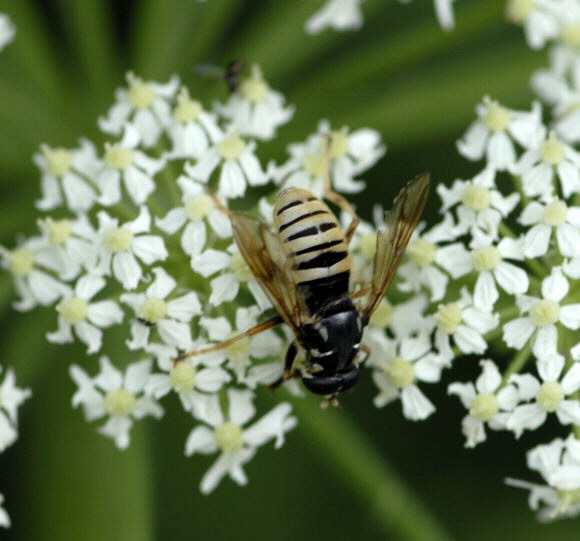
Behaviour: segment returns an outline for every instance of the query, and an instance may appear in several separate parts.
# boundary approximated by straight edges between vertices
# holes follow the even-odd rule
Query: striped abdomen
[[[290,188],[280,192],[273,211],[273,221],[275,229],[283,243],[293,275],[296,286],[301,288],[311,312],[315,314],[326,299],[339,297],[348,293],[351,259],[343,232],[336,218],[325,203],[305,189]]]

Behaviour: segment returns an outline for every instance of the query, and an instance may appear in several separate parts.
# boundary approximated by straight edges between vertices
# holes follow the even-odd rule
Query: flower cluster
[[[335,187],[346,192],[360,191],[365,185],[358,177],[385,153],[378,134],[372,130],[332,129],[328,122],[320,122],[317,131],[303,142],[290,145],[286,161],[263,164],[258,153],[259,143],[272,139],[295,112],[280,93],[270,87],[258,66],[253,66],[226,100],[206,109],[175,76],[165,83],[148,82],[129,72],[126,87],[117,91],[115,104],[99,120],[99,128],[110,137],[101,149],[86,139],[71,149],[42,145],[34,160],[41,172],[38,233],[10,248],[0,247],[0,263],[12,274],[18,297],[13,307],[24,312],[43,305],[54,310],[55,327],[45,334],[48,341],[59,344],[77,341],[85,345],[88,360],[70,366],[70,374],[77,386],[71,405],[81,408],[87,421],[99,421],[98,432],[111,439],[120,450],[129,447],[132,426],[145,417],[160,419],[165,412],[161,402],[173,395],[191,417],[192,428],[184,446],[186,454],[217,454],[217,459],[200,482],[203,493],[211,492],[226,474],[239,484],[247,482],[243,468],[261,446],[272,439],[278,448],[296,423],[289,404],[284,401],[256,420],[254,401],[259,386],[269,385],[281,378],[286,337],[276,328],[207,354],[175,362],[176,356],[221,342],[248,329],[272,314],[271,306],[233,240],[231,224],[208,191],[208,187],[225,206],[234,198],[247,198],[250,189],[270,183],[272,194],[259,200],[256,209],[269,222],[274,196],[285,185],[301,186],[322,194],[328,134],[332,134],[331,162]],[[114,327],[125,336],[125,350],[109,348],[108,335]],[[299,392],[294,381],[286,384],[293,393]]]
[[[357,30],[363,25],[363,16],[361,8],[361,4],[363,0],[326,0],[326,3],[305,22],[305,31],[310,34],[317,34],[327,28],[332,28],[339,31],[350,30]],[[434,0],[434,7],[437,18],[442,28],[446,30],[454,29],[455,21],[453,7],[454,0]],[[398,0],[402,3],[408,3],[412,0]]]

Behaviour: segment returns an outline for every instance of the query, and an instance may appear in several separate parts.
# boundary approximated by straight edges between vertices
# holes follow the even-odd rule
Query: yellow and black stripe
[[[348,293],[351,260],[344,234],[336,218],[325,203],[306,190],[297,188],[289,188],[280,193],[273,210],[274,227],[283,242],[284,247],[296,286],[301,289],[311,313],[316,313],[324,303],[326,299],[339,297]]]

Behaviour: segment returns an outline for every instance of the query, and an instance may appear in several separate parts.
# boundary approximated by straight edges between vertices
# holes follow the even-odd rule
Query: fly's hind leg
[[[349,244],[359,224],[360,220],[353,207],[344,197],[333,190],[332,187],[331,168],[330,168],[332,144],[332,135],[329,133],[325,135],[324,174],[324,197],[338,206],[350,215],[352,219],[345,232],[347,244]]]
[[[246,337],[250,337],[260,333],[284,322],[280,316],[277,315],[243,332],[217,344],[179,355],[173,359],[174,364],[175,364],[188,358],[209,353],[223,349],[240,340]]]

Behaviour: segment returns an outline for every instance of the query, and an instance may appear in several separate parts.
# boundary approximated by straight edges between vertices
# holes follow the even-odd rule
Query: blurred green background
[[[437,183],[473,175],[480,167],[459,158],[454,145],[474,117],[474,107],[486,93],[514,108],[528,108],[533,98],[527,84],[533,69],[546,63],[545,54],[528,50],[521,30],[503,21],[504,0],[462,0],[456,4],[457,29],[447,34],[438,27],[430,0],[417,0],[405,6],[393,0],[366,0],[363,5],[365,21],[362,31],[306,36],[303,22],[321,5],[321,1],[153,0],[115,2],[111,0],[1,0],[0,11],[9,14],[17,26],[17,39],[0,54],[0,245],[13,246],[19,232],[30,234],[35,228],[34,200],[39,195],[39,178],[31,158],[40,143],[74,147],[81,135],[103,142],[95,124],[98,116],[105,113],[129,68],[146,79],[164,81],[175,72],[205,104],[227,94],[223,82],[202,79],[193,71],[196,64],[224,65],[235,57],[262,64],[267,80],[297,106],[296,116],[275,141],[260,146],[263,159],[282,158],[286,143],[302,140],[325,117],[335,126],[370,127],[380,130],[388,147],[387,155],[367,176],[368,190],[352,199],[367,219],[376,200],[387,203],[405,180],[422,171],[431,171]],[[191,422],[171,400],[163,423],[143,422],[133,431],[131,450],[120,452],[69,406],[73,387],[67,372],[70,362],[82,362],[85,348],[48,345],[43,335],[56,324],[51,309],[19,314],[10,308],[14,295],[9,275],[0,274],[2,366],[15,366],[20,385],[33,388],[34,396],[21,410],[20,440],[0,456],[0,484],[14,527],[0,533],[1,540],[238,540],[408,539],[396,520],[386,525],[372,503],[352,488],[352,475],[332,459],[327,447],[340,447],[353,430],[360,432],[372,451],[413,491],[409,500],[389,502],[404,517],[409,506],[421,503],[453,540],[577,540],[580,536],[579,519],[539,526],[527,505],[525,492],[502,485],[505,475],[534,480],[525,466],[525,450],[556,435],[548,429],[515,441],[508,434],[491,434],[490,441],[474,450],[464,450],[460,422],[463,412],[456,399],[445,396],[446,380],[425,391],[438,406],[436,416],[421,424],[403,420],[398,403],[379,411],[372,406],[373,386],[367,379],[333,411],[320,411],[315,400],[299,407],[302,425],[292,432],[281,451],[263,448],[247,468],[250,484],[242,489],[226,479],[210,497],[198,493],[198,482],[213,459],[207,457],[185,458],[182,449]],[[478,370],[474,359],[460,362],[453,380],[472,378]],[[265,391],[260,397],[264,411],[276,401]],[[436,198],[432,198],[431,218],[435,218]]]

